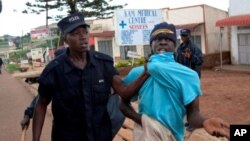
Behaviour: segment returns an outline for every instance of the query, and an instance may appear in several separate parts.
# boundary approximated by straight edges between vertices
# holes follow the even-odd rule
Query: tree
[[[111,17],[113,14],[115,9],[123,8],[123,7],[127,5],[128,4],[120,5],[114,5],[112,6],[108,4],[114,0],[32,0],[36,3],[26,2],[27,9],[23,10],[23,13],[32,13],[39,14],[43,12],[46,12],[46,26],[48,26],[48,19],[52,18],[56,20],[58,20],[66,16],[64,15],[52,15],[48,16],[48,10],[52,10],[55,9],[59,11],[65,11],[69,14],[76,13],[74,12],[79,12],[83,13],[86,17],[107,18]],[[59,46],[63,44],[63,40],[60,40]],[[62,38],[61,34],[59,38]]]
[[[123,8],[123,7],[127,5],[128,4],[120,5],[114,5],[112,6],[108,4],[112,1],[114,0],[35,0],[36,3],[34,4],[30,2],[28,2],[26,3],[27,9],[24,10],[23,13],[31,13],[40,14],[41,12],[45,12],[49,10],[56,9],[59,11],[63,11],[65,10],[70,14],[77,12],[82,12],[85,16],[86,17],[107,18],[108,18],[113,15],[115,9]],[[56,20],[58,20],[65,16],[66,15],[52,15],[55,17],[46,17],[49,18],[53,18]]]
[[[108,5],[114,0],[32,0],[36,3],[26,2],[27,9],[23,10],[23,13],[32,13],[39,14],[43,12],[46,12],[46,27],[48,24],[48,19],[52,18],[56,20],[58,20],[66,16],[64,15],[52,15],[48,16],[48,10],[52,10],[55,9],[59,11],[65,11],[69,14],[76,13],[74,12],[79,12],[83,13],[86,17],[94,17],[103,19],[104,18],[108,18],[112,16],[114,12],[115,9],[123,8],[123,7],[127,5],[128,4],[120,5]],[[59,46],[63,44],[63,40],[60,40]]]
[[[2,1],[0,0],[0,14],[2,10]]]
[[[21,38],[19,36],[17,37],[13,40],[13,41],[15,45],[15,46],[18,50],[20,47],[20,42]]]
[[[10,37],[10,35],[5,34],[4,36],[3,34],[4,41],[7,42],[9,41]]]

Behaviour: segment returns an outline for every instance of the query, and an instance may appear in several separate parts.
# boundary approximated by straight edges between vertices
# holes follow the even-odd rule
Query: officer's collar
[[[87,54],[89,60],[89,64],[87,65],[91,65],[96,66],[96,59],[94,59],[94,55],[95,55],[94,51],[88,51]]]
[[[75,68],[73,65],[73,64],[69,59],[69,50],[67,47],[67,52],[66,50],[65,54],[63,54],[66,59],[66,62],[64,64],[64,73],[68,73],[69,72]],[[96,62],[94,58],[94,52],[92,51],[87,51],[87,57],[88,61],[86,67],[91,67],[91,66],[95,67],[96,66]]]

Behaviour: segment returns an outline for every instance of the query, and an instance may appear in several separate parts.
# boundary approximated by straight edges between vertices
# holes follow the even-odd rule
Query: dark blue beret
[[[175,44],[177,39],[176,34],[176,29],[174,25],[173,24],[169,24],[166,22],[161,22],[163,23],[156,24],[151,32],[150,37],[150,45],[154,39],[155,40],[158,36],[159,38],[159,36],[164,37],[171,40],[172,40]]]
[[[66,33],[68,33],[72,31],[76,28],[80,26],[82,26],[89,27],[89,26],[85,21],[83,14],[79,13],[74,13],[76,14],[72,14],[66,17],[59,21],[57,25],[61,31],[61,32],[65,34]]]
[[[180,32],[181,36],[184,35],[185,36],[190,35],[191,31],[188,29],[181,29]]]

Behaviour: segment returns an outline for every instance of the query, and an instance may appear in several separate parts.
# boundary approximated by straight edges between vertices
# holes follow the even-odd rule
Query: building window
[[[121,59],[128,60],[126,59],[130,59],[127,57],[127,52],[130,51],[136,52],[136,46],[120,46],[120,51]]]
[[[106,54],[112,57],[113,57],[112,42],[112,40],[106,40],[104,41],[100,41],[96,42],[98,43],[98,51],[102,53]]]
[[[176,47],[178,47],[181,43],[181,39],[178,39],[177,37],[176,43]]]
[[[199,35],[194,35],[196,36],[191,36],[191,39],[195,45],[196,44],[201,50],[201,36]]]
[[[246,30],[250,29],[250,26],[238,26],[238,30]]]
[[[196,36],[191,36],[191,38],[190,38],[193,43],[196,44],[201,50],[201,36],[199,35],[194,35]],[[181,42],[181,39],[177,39],[176,42],[176,47],[177,47],[181,44],[182,40]],[[177,49],[177,48],[176,48],[176,49]]]
[[[150,45],[144,45],[143,48],[144,53],[144,57],[149,57],[150,54],[151,56],[152,51],[151,53],[151,49]]]

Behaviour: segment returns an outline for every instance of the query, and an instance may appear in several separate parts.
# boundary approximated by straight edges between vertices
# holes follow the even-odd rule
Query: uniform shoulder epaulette
[[[52,69],[59,65],[59,63],[58,59],[55,59],[53,60],[49,63],[47,65],[43,71],[42,75],[45,75],[52,70],[54,70]]]
[[[108,61],[113,62],[113,58],[108,55],[98,52],[94,52],[94,57],[97,59]]]

